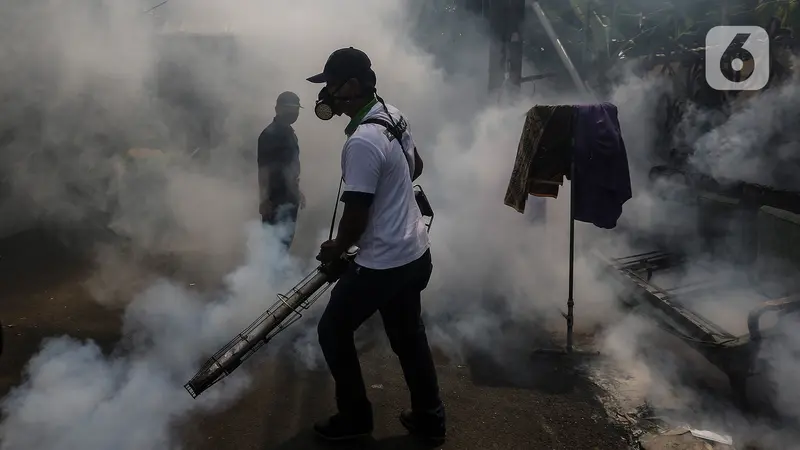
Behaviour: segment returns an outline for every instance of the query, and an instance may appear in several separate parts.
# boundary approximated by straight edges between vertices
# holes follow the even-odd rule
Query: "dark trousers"
[[[281,224],[288,228],[285,235],[281,237],[282,244],[288,249],[292,244],[295,233],[298,212],[299,208],[297,203],[281,203],[273,206],[272,212],[268,215],[262,215],[262,223],[271,225],[273,226]]]
[[[399,359],[411,398],[412,409],[421,413],[442,409],[436,372],[421,315],[421,292],[427,285],[432,272],[431,254],[429,250],[419,259],[404,266],[386,270],[374,270],[352,264],[334,287],[328,304],[318,326],[319,341],[334,381],[338,411],[357,420],[371,420],[371,404],[368,400],[354,341],[354,331],[376,312],[380,313],[392,349]]]

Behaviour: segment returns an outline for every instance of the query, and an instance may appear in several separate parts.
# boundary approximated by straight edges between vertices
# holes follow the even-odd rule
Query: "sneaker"
[[[443,443],[446,438],[446,431],[444,414],[443,410],[440,414],[419,414],[407,409],[400,414],[400,423],[412,434],[437,444]]]
[[[340,414],[337,414],[324,421],[314,424],[314,432],[321,438],[328,441],[340,441],[357,439],[370,436],[373,430],[373,425],[371,420],[367,421],[358,421],[350,419]]]

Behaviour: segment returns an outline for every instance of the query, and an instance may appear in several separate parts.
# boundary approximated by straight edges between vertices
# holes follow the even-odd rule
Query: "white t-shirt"
[[[386,128],[377,124],[361,124],[348,138],[344,145],[341,161],[345,192],[349,191],[374,194],[366,229],[356,244],[360,250],[354,262],[364,267],[380,270],[398,267],[414,261],[422,256],[429,247],[428,233],[421,213],[415,199],[411,177],[414,166],[414,142],[409,129],[402,135],[405,153],[396,139],[389,140],[385,134]],[[389,120],[382,104],[378,101],[364,117],[362,121],[373,118]],[[386,105],[396,123],[402,115],[395,107]]]

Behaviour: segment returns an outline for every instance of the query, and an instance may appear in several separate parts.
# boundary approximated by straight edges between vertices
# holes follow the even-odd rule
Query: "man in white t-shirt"
[[[426,288],[433,270],[426,225],[416,202],[412,183],[422,172],[422,163],[406,121],[397,109],[384,103],[376,93],[376,77],[367,54],[351,47],[335,51],[329,58],[322,73],[307,80],[326,84],[320,93],[314,112],[324,121],[342,113],[352,118],[345,131],[347,139],[342,152],[341,163],[344,186],[341,198],[344,208],[336,238],[322,244],[318,259],[324,263],[339,257],[353,245],[359,247],[359,253],[333,289],[330,300],[318,326],[319,341],[336,385],[337,414],[315,426],[316,433],[327,440],[341,440],[369,435],[373,430],[372,409],[365,389],[354,341],[354,331],[376,312],[380,313],[393,350],[399,358],[411,396],[411,410],[401,413],[400,421],[411,433],[440,442],[445,436],[445,418],[435,368],[421,316],[421,292]]]

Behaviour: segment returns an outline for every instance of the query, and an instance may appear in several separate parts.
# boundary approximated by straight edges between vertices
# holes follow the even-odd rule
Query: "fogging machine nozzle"
[[[210,358],[197,374],[183,386],[191,396],[195,398],[219,381],[229,375],[257,350],[290,325],[302,317],[302,311],[310,308],[323,293],[343,274],[349,263],[356,255],[357,249],[353,248],[337,260],[319,266],[287,292],[278,296],[278,300],[255,321]]]

